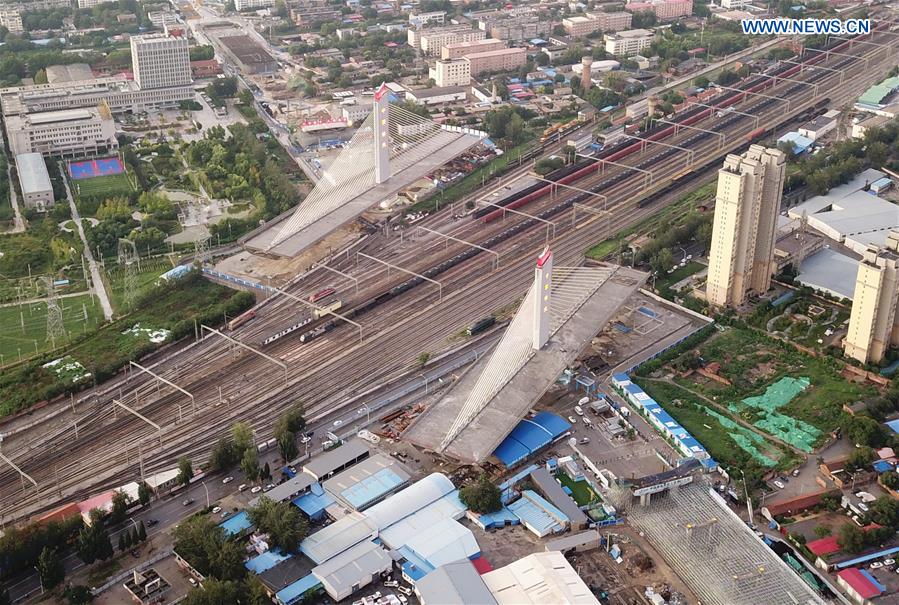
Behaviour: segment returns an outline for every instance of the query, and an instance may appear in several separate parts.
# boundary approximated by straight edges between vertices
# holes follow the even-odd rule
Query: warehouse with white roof
[[[32,208],[42,212],[54,206],[55,201],[52,185],[44,159],[40,153],[33,152],[31,153],[23,153],[16,156],[16,166],[24,204],[28,208]]]

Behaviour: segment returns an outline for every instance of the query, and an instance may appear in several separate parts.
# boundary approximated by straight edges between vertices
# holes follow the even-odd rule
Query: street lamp
[[[370,409],[368,405],[367,404],[363,404],[362,408],[359,408],[356,413],[361,415],[364,411],[366,414],[366,424],[370,424]]]
[[[210,501],[208,489],[204,480],[201,484],[205,490],[206,498],[206,506],[208,509],[210,505]]]
[[[420,372],[419,376],[422,377],[425,383],[425,395],[428,395],[428,388],[429,382],[428,378],[425,374],[421,373]]]
[[[45,592],[42,580],[41,574],[37,566],[34,566],[35,571],[36,571],[40,586],[42,596]]]

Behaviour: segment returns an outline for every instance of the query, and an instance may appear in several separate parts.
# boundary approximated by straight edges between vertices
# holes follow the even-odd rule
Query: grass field
[[[686,386],[720,402],[727,403],[762,394],[767,387],[784,376],[807,377],[811,386],[778,410],[783,414],[804,421],[825,432],[833,430],[841,420],[843,404],[875,395],[874,387],[847,381],[841,377],[839,364],[833,359],[825,357],[813,357],[755,331],[746,329],[730,328],[724,332],[717,334],[698,347],[699,355],[706,360],[717,361],[721,366],[719,374],[731,381],[732,385],[723,385],[694,375],[678,380]]]
[[[130,360],[136,360],[163,345],[151,342],[148,337],[129,333],[128,329],[139,323],[142,329],[168,329],[173,340],[194,334],[194,321],[211,326],[221,325],[225,315],[235,316],[250,306],[254,300],[252,294],[237,292],[210,282],[194,273],[175,282],[146,293],[133,312],[78,339],[64,349],[0,372],[0,416],[11,414],[46,399],[87,386],[66,384],[40,366],[47,361],[67,355],[84,366],[100,382],[112,376]],[[32,334],[39,334],[39,325],[36,319],[31,326]],[[1,326],[17,318],[0,318]],[[29,345],[33,348],[33,335]]]
[[[126,173],[121,174],[95,177],[87,179],[81,179],[72,181],[76,190],[77,195],[84,197],[93,197],[100,196],[111,197],[121,195],[127,195],[133,191],[132,183]]]
[[[159,276],[172,268],[171,262],[165,256],[151,259],[141,259],[140,270],[136,275],[135,284],[138,298],[153,288]],[[106,266],[106,281],[112,304],[117,313],[125,313],[129,311],[124,299],[125,277],[125,269],[113,263],[108,262]]]
[[[594,501],[599,499],[590,487],[587,481],[575,481],[565,473],[559,472],[557,477],[562,485],[572,490],[572,497],[579,506],[587,505]]]
[[[4,326],[4,330],[0,331],[0,356],[6,364],[18,359],[21,353],[22,359],[50,349],[52,344],[47,341],[47,312],[45,303],[30,304],[4,307],[0,307],[0,326]],[[66,330],[74,337],[92,329],[102,322],[102,311],[96,301],[88,293],[78,296],[63,298],[59,300]]]

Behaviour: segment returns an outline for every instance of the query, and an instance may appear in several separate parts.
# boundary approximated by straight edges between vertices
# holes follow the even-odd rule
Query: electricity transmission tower
[[[137,283],[137,275],[139,271],[139,254],[133,241],[126,239],[119,239],[117,251],[118,253],[118,263],[124,272],[123,275],[124,291],[123,295],[124,301],[128,308],[131,308],[136,297]]]
[[[47,294],[46,302],[47,312],[47,321],[46,340],[51,342],[52,348],[56,348],[57,341],[61,342],[65,340],[66,334],[62,311],[56,291],[53,278],[46,276],[40,278],[46,290]]]
[[[203,238],[195,240],[195,261],[198,266],[202,267],[210,263],[211,258],[210,243],[211,237],[208,236]]]

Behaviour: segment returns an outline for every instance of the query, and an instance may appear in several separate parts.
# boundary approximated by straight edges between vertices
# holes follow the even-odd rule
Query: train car
[[[300,336],[300,343],[308,343],[325,334],[336,326],[336,321],[332,319],[311,330],[306,332]]]
[[[762,127],[751,132],[746,135],[746,139],[749,143],[755,141],[764,135],[766,131],[766,128]]]
[[[280,339],[310,324],[313,320],[313,316],[307,316],[270,335],[261,341],[261,345],[267,345]]]
[[[342,307],[342,303],[339,299],[324,306],[320,309],[316,309],[312,312],[315,319],[320,319],[324,316],[330,314],[327,312],[336,312]]]
[[[493,326],[496,322],[495,317],[491,316],[479,320],[467,328],[466,332],[468,336],[474,336],[484,331]]]
[[[249,310],[233,319],[228,322],[227,327],[229,331],[232,331],[238,327],[255,318],[256,314],[256,310]]]
[[[332,287],[328,287],[309,296],[308,300],[314,303],[322,299],[332,295],[336,293],[336,289]]]

